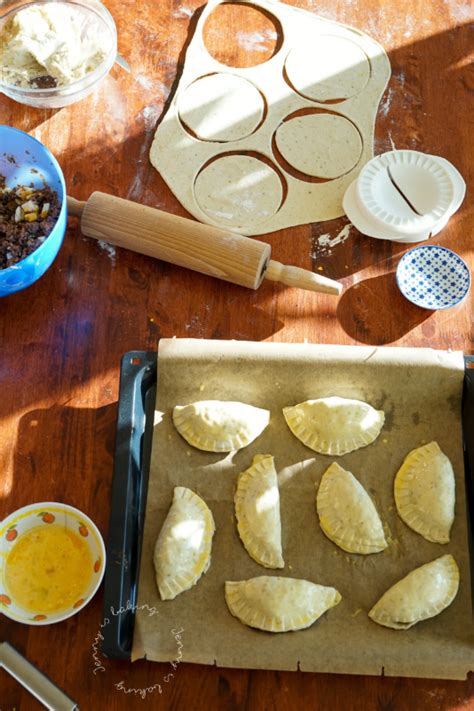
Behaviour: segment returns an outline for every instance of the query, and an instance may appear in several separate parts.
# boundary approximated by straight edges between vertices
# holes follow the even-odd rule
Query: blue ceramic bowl
[[[45,183],[57,192],[62,207],[57,221],[53,229],[42,244],[31,254],[11,267],[0,269],[0,297],[10,295],[31,285],[43,275],[53,262],[60,248],[65,234],[67,218],[66,187],[64,177],[58,162],[46,147],[28,134],[9,126],[0,125],[0,175],[5,176],[7,187],[14,187],[18,184],[25,185],[32,183],[40,189]]]
[[[396,276],[398,287],[406,298],[413,303],[423,308],[432,310],[445,309],[455,306],[465,298],[469,291],[471,283],[470,271],[465,262],[454,252],[446,248],[435,245],[419,246],[408,251],[399,262],[396,272]]]

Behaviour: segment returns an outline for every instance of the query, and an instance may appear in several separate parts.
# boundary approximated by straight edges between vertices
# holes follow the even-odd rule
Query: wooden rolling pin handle
[[[282,283],[286,285],[301,288],[307,290],[325,293],[339,296],[342,290],[342,285],[336,281],[302,268],[285,265],[271,259],[264,275],[266,279]]]
[[[67,196],[67,200],[68,214],[73,215],[71,216],[81,217],[84,209],[86,205],[86,201],[80,201],[72,197]]]

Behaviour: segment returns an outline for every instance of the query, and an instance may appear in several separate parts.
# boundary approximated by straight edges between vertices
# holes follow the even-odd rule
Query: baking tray
[[[115,455],[104,591],[103,618],[108,621],[102,628],[102,651],[107,657],[129,660],[131,655],[138,590],[138,578],[140,567],[141,542],[143,533],[153,428],[157,375],[157,352],[131,351],[124,355],[121,362]],[[474,602],[474,545],[473,536],[474,514],[474,356],[465,356],[465,372],[462,411],[465,476],[471,568],[472,594]]]
[[[103,624],[102,631],[102,652],[109,657],[128,660],[131,654],[140,565],[141,546],[144,524],[153,428],[153,417],[156,398],[157,352],[130,351],[123,356],[121,363],[116,437],[108,539],[106,548],[107,560],[104,584]]]

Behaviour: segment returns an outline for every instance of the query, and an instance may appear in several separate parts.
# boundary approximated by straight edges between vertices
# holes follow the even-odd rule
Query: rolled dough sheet
[[[262,234],[293,225],[332,219],[343,215],[342,198],[347,188],[373,154],[374,125],[377,107],[390,75],[390,66],[386,53],[379,44],[358,30],[320,17],[312,13],[272,0],[243,0],[244,4],[254,5],[274,16],[283,33],[281,45],[276,54],[263,64],[245,68],[227,67],[213,58],[204,46],[203,27],[213,10],[225,0],[210,0],[199,17],[194,34],[187,49],[183,72],[171,103],[156,131],[149,158],[185,208],[200,221],[246,234]],[[253,196],[262,209],[229,210],[228,195],[220,187],[237,178],[230,170],[232,163],[224,161],[229,153],[241,159],[238,182],[232,187],[236,203],[248,201],[245,184],[255,178],[254,164],[244,158],[249,156],[260,157],[283,181],[283,201],[279,201],[280,187],[275,179],[275,196],[262,195],[257,184]],[[207,168],[216,157],[221,174],[217,183],[213,182],[215,174]],[[278,138],[286,163],[280,159],[274,145]],[[324,181],[311,180],[312,176],[321,177]]]
[[[354,347],[175,339],[159,342],[157,406],[137,605],[154,605],[159,613],[150,617],[145,608],[137,613],[132,658],[146,657],[155,661],[173,660],[178,652],[172,630],[182,629],[182,661],[244,668],[297,669],[324,672],[376,674],[461,679],[474,667],[472,614],[461,425],[461,398],[464,370],[462,355],[426,349]],[[284,406],[331,395],[361,399],[386,412],[385,426],[374,444],[336,459],[341,466],[355,473],[371,497],[384,523],[389,546],[384,552],[364,557],[340,551],[322,532],[315,512],[315,485],[334,458],[313,453],[290,433],[281,411]],[[224,581],[239,580],[266,574],[301,578],[339,589],[343,600],[306,631],[274,635],[246,627],[229,614],[224,597]],[[211,509],[216,522],[211,567],[196,586],[171,602],[159,600],[152,563],[155,540],[168,511],[175,485],[186,485],[202,496]],[[393,480],[408,451],[434,438],[452,462],[456,479],[456,516],[449,545],[432,544],[413,532],[398,518],[393,498]],[[238,538],[233,499],[238,474],[249,467],[255,454],[273,453],[279,478],[284,568],[271,572],[251,560]],[[462,574],[459,592],[451,606],[440,615],[402,632],[375,625],[366,614],[387,588],[416,567],[446,553],[453,553]],[[171,419],[172,406],[204,399],[235,399],[272,410],[271,424],[250,446],[232,455],[209,454],[192,448],[174,430]]]

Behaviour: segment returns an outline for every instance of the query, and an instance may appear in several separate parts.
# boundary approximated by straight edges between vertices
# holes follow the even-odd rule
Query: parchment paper
[[[461,400],[464,366],[462,354],[423,349],[355,347],[176,339],[159,342],[157,406],[140,576],[138,605],[156,606],[158,615],[144,609],[137,612],[132,658],[167,661],[177,658],[176,632],[182,642],[179,658],[184,661],[233,667],[253,668],[462,679],[474,666],[474,647],[461,424]],[[229,614],[224,597],[224,580],[243,580],[257,575],[287,575],[337,587],[343,600],[307,630],[282,634],[267,633],[246,627]],[[194,588],[165,603],[159,600],[152,563],[154,544],[172,500],[175,485],[189,486],[207,501],[216,521],[211,567]],[[408,451],[435,439],[451,461],[456,475],[456,516],[449,545],[432,544],[413,532],[397,516],[393,496],[393,480]],[[316,454],[296,439],[287,428],[281,411],[284,406],[329,395],[361,399],[386,412],[385,426],[375,444],[338,458]],[[382,553],[365,556],[346,554],[321,533],[315,509],[316,487],[326,469],[335,459],[359,479],[370,493],[389,533],[390,546]],[[233,496],[238,473],[248,467],[256,453],[273,454],[279,477],[285,569],[269,572],[250,559],[238,537],[234,516]],[[372,622],[366,613],[386,590],[415,567],[451,552],[460,567],[461,585],[454,603],[440,615],[404,631],[389,630]],[[210,454],[191,448],[174,429],[171,418],[172,407],[204,399],[239,400],[272,410],[270,427],[250,446],[232,455]]]

